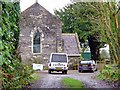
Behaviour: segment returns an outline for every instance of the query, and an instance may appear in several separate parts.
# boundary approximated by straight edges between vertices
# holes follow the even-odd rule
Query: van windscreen
[[[64,54],[52,54],[51,62],[67,62],[67,56]]]

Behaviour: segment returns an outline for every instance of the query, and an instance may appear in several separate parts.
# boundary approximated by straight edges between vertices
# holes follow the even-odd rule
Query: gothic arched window
[[[33,43],[33,53],[40,53],[41,51],[41,39],[40,38],[41,34],[38,30],[35,34],[34,32]]]

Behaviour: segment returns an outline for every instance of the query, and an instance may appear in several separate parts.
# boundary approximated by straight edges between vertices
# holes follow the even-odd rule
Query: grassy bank
[[[64,78],[62,81],[62,82],[66,88],[84,88],[85,86],[84,85],[81,81],[73,79],[74,78]]]

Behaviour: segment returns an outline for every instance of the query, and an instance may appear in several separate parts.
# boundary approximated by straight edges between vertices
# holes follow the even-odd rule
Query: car
[[[60,72],[58,71],[62,71],[63,74],[67,74],[68,68],[68,55],[65,53],[51,53],[50,58],[48,65],[48,73],[51,74],[51,72],[55,71]]]
[[[96,61],[89,59],[83,59],[85,60],[81,60],[79,63],[78,70],[79,72],[86,71],[93,71],[91,72],[97,71],[97,63],[94,62]]]

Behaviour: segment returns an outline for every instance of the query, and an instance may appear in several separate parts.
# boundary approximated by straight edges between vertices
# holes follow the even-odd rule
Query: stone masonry
[[[75,61],[79,61],[80,57],[81,50],[79,41],[78,37],[76,33],[72,34],[62,34],[61,27],[62,23],[61,22],[58,18],[53,15],[43,7],[39,4],[38,3],[34,3],[32,6],[25,10],[26,11],[21,12],[20,27],[19,45],[18,49],[19,53],[20,57],[21,56],[23,63],[30,65],[32,65],[32,63],[39,63],[44,65],[45,67],[47,64],[48,59],[49,61],[50,54],[54,52],[54,53],[57,52],[67,53],[69,57],[69,62],[75,63],[73,62]],[[40,34],[40,53],[34,53],[33,45],[35,34],[35,33],[39,32]]]
[[[37,3],[36,3],[21,13],[20,30],[19,46],[20,52],[21,57],[24,63],[30,64],[34,62],[37,63],[46,63],[49,58],[50,54],[53,52],[61,52],[62,48],[61,46],[62,41],[61,36],[61,21],[53,15],[50,13],[44,8],[41,5]],[[41,34],[41,53],[33,53],[32,49],[33,47],[33,34],[37,31],[39,31]],[[61,48],[61,50],[58,49]]]

